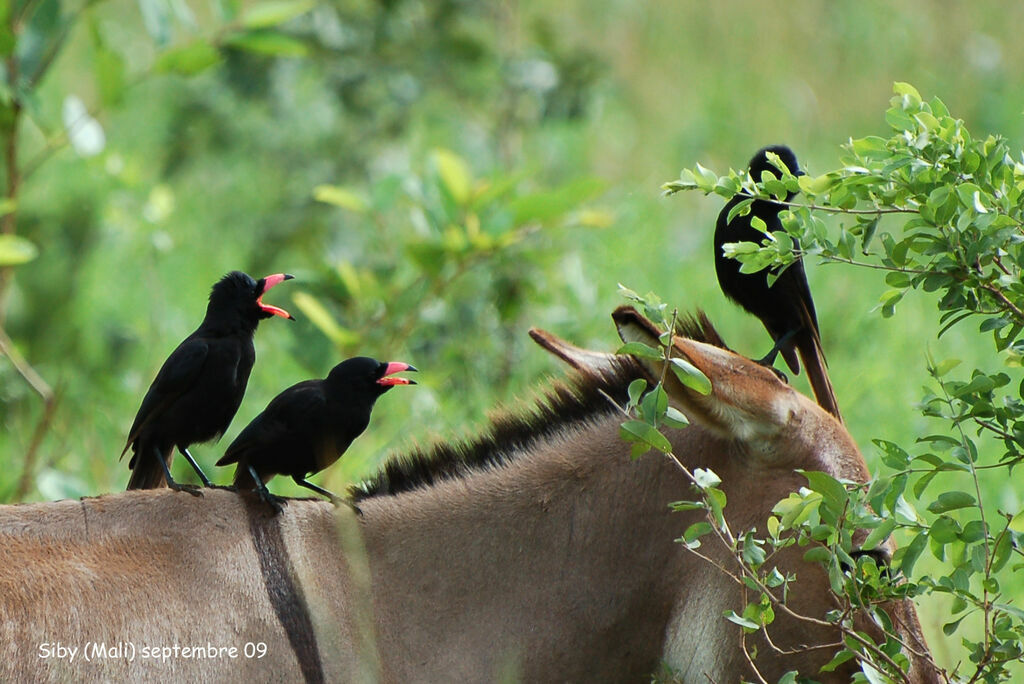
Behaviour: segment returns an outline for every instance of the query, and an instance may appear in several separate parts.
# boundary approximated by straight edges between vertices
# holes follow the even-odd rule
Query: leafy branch
[[[841,167],[818,176],[793,176],[784,167],[757,180],[742,171],[719,176],[699,164],[663,186],[666,195],[685,190],[742,198],[733,213],[746,214],[755,198],[784,204],[783,230],[767,233],[761,242],[726,245],[726,255],[738,259],[746,273],[770,268],[769,281],[794,260],[811,256],[856,267],[883,271],[887,290],[878,298],[883,317],[896,316],[898,304],[911,289],[936,295],[940,336],[957,323],[980,316],[979,334],[990,333],[1001,362],[1016,369],[1024,365],[1024,284],[1024,153],[1012,150],[1001,136],[972,137],[963,121],[952,117],[939,98],[924,100],[912,85],[897,83],[885,117],[891,135],[852,139],[841,148]],[[944,422],[947,431],[918,437],[917,456],[894,443],[876,438],[883,462],[893,472],[878,476],[869,484],[866,509],[853,517],[876,540],[897,532],[907,540],[896,552],[892,564],[907,580],[900,590],[908,595],[942,593],[953,596],[953,619],[942,627],[947,637],[959,631],[971,608],[981,613],[981,633],[962,636],[973,669],[965,681],[999,681],[1012,677],[1024,653],[1024,610],[1006,597],[1005,584],[1017,581],[1007,561],[1024,547],[1024,511],[1001,513],[1007,524],[996,529],[982,497],[982,478],[1003,473],[1007,482],[1011,468],[1024,460],[1024,386],[1016,386],[1006,372],[977,368],[961,379],[946,377],[960,363],[955,358],[937,362],[928,357],[927,371],[939,389],[927,392],[919,405],[924,416]],[[914,565],[927,548],[943,565],[938,577],[914,577]],[[967,478],[965,485],[928,496],[929,486],[939,474]],[[908,490],[925,505],[930,518],[918,515],[904,495]],[[802,200],[786,201],[789,192],[803,194]],[[838,531],[837,520],[828,520],[826,527]],[[839,554],[841,547],[829,547],[828,554]],[[827,226],[823,214],[839,224]],[[966,427],[975,426],[978,440]]]
[[[642,378],[631,383],[626,407],[605,396],[625,418],[619,435],[631,444],[634,459],[653,449],[669,459],[691,484],[699,498],[672,504],[673,511],[703,511],[704,520],[691,524],[678,540],[689,552],[713,566],[756,597],[741,613],[727,612],[726,618],[743,628],[745,656],[759,680],[766,682],[746,644],[746,634],[760,631],[771,648],[783,656],[826,647],[837,651],[824,670],[830,671],[852,657],[898,681],[907,681],[908,660],[901,652],[928,658],[891,631],[886,631],[883,643],[877,643],[853,625],[856,610],[866,610],[885,624],[877,605],[907,597],[908,587],[897,579],[889,579],[869,557],[852,558],[853,531],[872,530],[859,549],[870,550],[885,541],[895,525],[871,513],[865,500],[866,488],[855,483],[844,484],[823,473],[805,473],[810,489],[779,502],[767,524],[771,536],[759,539],[753,530],[735,534],[725,517],[726,499],[719,476],[707,469],[690,470],[673,452],[670,441],[660,432],[664,426],[685,427],[685,417],[669,405],[663,386],[669,368],[685,386],[705,394],[711,391],[710,382],[699,370],[672,355],[671,333],[661,335],[658,350],[640,342],[629,342],[618,351],[661,362],[661,378],[650,391]],[[821,563],[828,571],[837,608],[824,619],[798,613],[787,604],[788,586],[796,577],[782,575],[772,563],[776,553],[795,544],[811,546],[804,559]],[[768,630],[778,612],[816,627],[838,628],[843,638],[835,643],[786,650],[774,643]],[[674,331],[677,313],[665,316],[666,306],[654,293],[642,296],[620,285],[620,293],[636,305],[663,330]],[[702,550],[702,537],[710,534],[729,555],[729,566]],[[822,537],[822,527],[828,527],[830,533]],[[786,675],[795,682],[796,672]]]

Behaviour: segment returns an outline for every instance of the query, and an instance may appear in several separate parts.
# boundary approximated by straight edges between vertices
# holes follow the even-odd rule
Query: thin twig
[[[24,358],[16,348],[4,329],[0,325],[0,353],[8,358],[14,368],[36,393],[46,402],[51,402],[54,394],[50,386]]]
[[[44,438],[52,425],[52,421],[59,403],[61,394],[59,390],[48,399],[44,400],[44,409],[33,433],[32,439],[25,455],[21,474],[13,496],[13,501],[21,501],[26,497],[32,486],[36,469],[36,463],[40,447]]]

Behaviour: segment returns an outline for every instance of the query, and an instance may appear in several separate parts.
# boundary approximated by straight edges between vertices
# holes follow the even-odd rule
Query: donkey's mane
[[[492,418],[489,426],[482,434],[462,440],[440,441],[425,449],[421,448],[392,457],[369,479],[351,488],[349,493],[355,502],[376,496],[395,495],[450,479],[456,479],[476,470],[503,465],[519,454],[559,433],[567,426],[605,416],[616,411],[628,401],[628,385],[637,378],[651,378],[633,356],[614,357],[610,366],[600,371],[577,372],[565,381],[553,381],[530,406],[524,409],[504,411]],[[677,321],[677,334],[698,341],[726,348],[720,336],[704,313],[699,310],[696,315]]]

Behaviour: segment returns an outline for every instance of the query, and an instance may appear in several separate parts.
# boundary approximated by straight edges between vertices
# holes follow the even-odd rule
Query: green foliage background
[[[897,79],[939,96],[978,135],[1002,133],[1016,151],[1024,147],[1024,46],[1018,38],[1024,6],[917,2],[801,3],[564,2],[357,1],[270,5],[296,11],[273,17],[264,3],[144,0],[8,1],[7,11],[28,8],[37,36],[67,35],[35,87],[15,142],[25,176],[18,201],[17,232],[38,246],[38,258],[15,268],[3,326],[20,351],[61,397],[40,443],[27,492],[18,484],[44,406],[5,358],[0,358],[0,501],[55,499],[121,490],[128,470],[116,460],[139,400],[166,355],[200,321],[210,284],[234,267],[258,276],[285,270],[298,277],[267,296],[296,315],[298,322],[266,321],[256,335],[258,358],[245,401],[225,439],[230,440],[279,390],[357,353],[408,361],[422,369],[419,387],[397,389],[380,401],[371,428],[319,482],[336,492],[397,449],[470,430],[496,405],[525,396],[542,376],[562,371],[525,336],[531,324],[600,350],[617,346],[608,314],[619,302],[616,283],[668,297],[683,310],[704,307],[738,351],[760,357],[769,341],[759,323],[724,300],[714,279],[710,236],[721,202],[692,192],[666,201],[659,184],[697,161],[721,170],[740,167],[765,143],[787,142],[812,174],[835,167],[840,142],[887,131],[882,115]],[[874,467],[880,459],[873,437],[908,444],[926,428],[915,404],[926,378],[924,351],[971,360],[990,356],[990,339],[956,328],[938,340],[934,303],[926,293],[908,293],[895,319],[882,319],[876,308],[886,286],[871,272],[807,265],[837,395],[850,430]],[[79,97],[106,133],[103,152],[86,158],[66,143],[62,115],[68,95]],[[941,635],[945,607],[935,599],[920,609],[931,646],[943,665],[960,658],[957,638]],[[1009,480],[985,496],[1003,511],[1022,510],[1022,486]],[[192,450],[209,472],[227,441]],[[14,86],[8,57],[1,105],[9,109]],[[274,482],[275,492],[298,494],[288,483]]]

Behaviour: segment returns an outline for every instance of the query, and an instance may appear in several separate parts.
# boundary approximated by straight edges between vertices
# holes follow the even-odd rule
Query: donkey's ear
[[[634,307],[625,305],[619,307],[611,314],[621,340],[625,343],[640,342],[654,348],[660,348],[659,336],[663,333],[651,321],[639,313]],[[661,377],[661,362],[647,358],[635,357],[638,361],[653,378]]]
[[[531,338],[543,348],[574,368],[582,372],[601,373],[613,369],[615,362],[615,354],[587,350],[576,346],[560,338],[549,332],[533,327],[529,332]]]
[[[675,335],[670,356],[684,359],[704,374],[712,384],[710,394],[704,394],[681,383],[673,372],[662,373],[664,361],[636,358],[653,377],[665,377],[665,389],[673,403],[689,418],[729,438],[746,440],[775,433],[788,423],[791,415],[801,402],[802,397],[781,381],[772,371],[757,363],[721,347]],[[662,348],[659,339],[662,333],[655,325],[632,307],[622,306],[611,315],[624,342],[641,342],[655,348]]]

